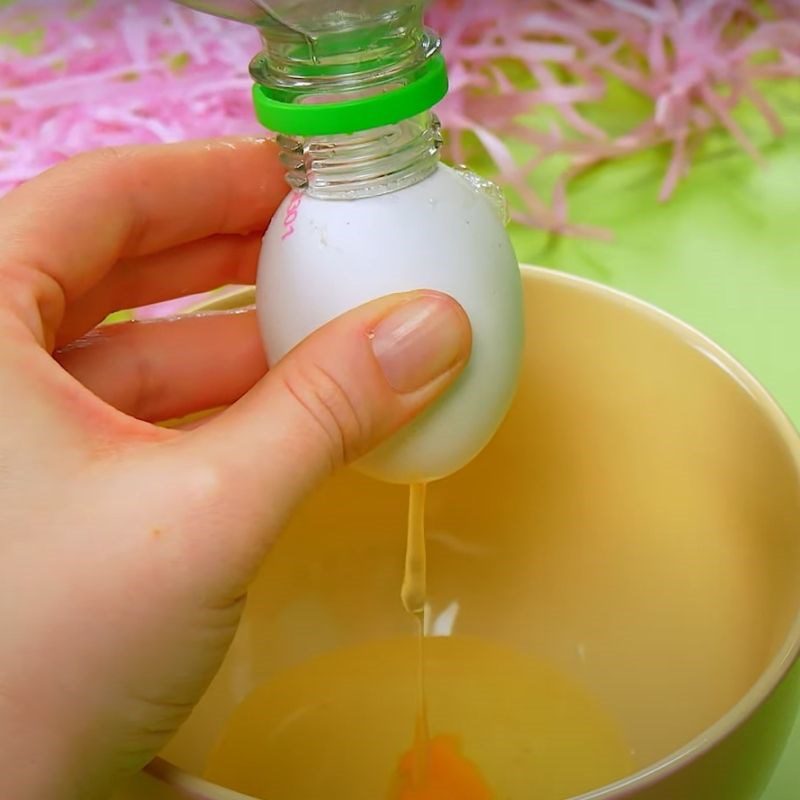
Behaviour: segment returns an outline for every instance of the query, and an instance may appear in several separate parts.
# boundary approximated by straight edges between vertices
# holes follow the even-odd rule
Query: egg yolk
[[[425,746],[427,752],[420,754],[418,745],[402,756],[399,763],[390,800],[491,800],[492,795],[476,766],[462,754],[458,740],[454,736],[440,735],[431,738]],[[419,763],[424,759],[424,768],[420,770]]]

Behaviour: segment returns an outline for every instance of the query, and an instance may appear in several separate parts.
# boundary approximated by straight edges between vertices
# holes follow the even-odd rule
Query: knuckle
[[[156,413],[159,403],[165,392],[164,378],[155,367],[147,351],[137,346],[131,335],[131,329],[125,326],[110,326],[106,329],[92,334],[95,339],[117,343],[128,372],[128,379],[132,385],[131,399],[125,411],[139,419],[147,421],[155,421]]]
[[[284,383],[288,391],[307,413],[309,418],[325,437],[328,442],[332,468],[347,463],[358,457],[369,434],[369,416],[357,404],[339,380],[328,370],[318,364],[312,363],[288,370],[284,376]]]

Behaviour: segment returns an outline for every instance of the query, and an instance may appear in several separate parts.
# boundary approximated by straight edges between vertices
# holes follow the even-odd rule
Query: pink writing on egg
[[[285,240],[294,234],[295,230],[294,226],[298,216],[299,210],[303,195],[300,191],[295,191],[288,206],[284,220],[284,232],[281,240]]]

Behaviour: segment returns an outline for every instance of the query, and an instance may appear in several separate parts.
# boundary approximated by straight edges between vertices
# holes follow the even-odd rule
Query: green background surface
[[[658,204],[657,187],[666,164],[666,153],[649,152],[595,170],[570,188],[572,217],[577,221],[602,226],[614,232],[613,242],[557,237],[518,227],[512,231],[521,261],[577,274],[612,286],[646,300],[690,323],[731,352],[770,390],[796,425],[800,428],[800,135],[794,134],[765,148],[766,164],[761,167],[728,143],[700,161],[667,204]],[[800,721],[777,773],[763,800],[793,800],[800,797]],[[800,114],[800,97],[796,97],[795,115]]]

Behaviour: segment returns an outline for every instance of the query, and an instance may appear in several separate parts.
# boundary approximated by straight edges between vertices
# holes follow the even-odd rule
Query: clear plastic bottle
[[[277,132],[291,192],[265,234],[258,280],[258,310],[268,358],[273,364],[315,329],[348,310],[385,294],[420,289],[444,291],[460,302],[472,320],[473,352],[469,365],[454,387],[429,411],[356,465],[361,471],[389,482],[414,483],[442,478],[468,463],[492,437],[510,405],[519,371],[523,333],[521,283],[516,259],[505,229],[505,210],[500,193],[488,182],[440,164],[441,125],[432,110],[447,92],[447,75],[438,37],[423,26],[424,1],[356,0],[335,3],[324,0],[215,0],[185,0],[183,4],[258,26],[265,48],[251,62],[256,113],[267,128]]]

